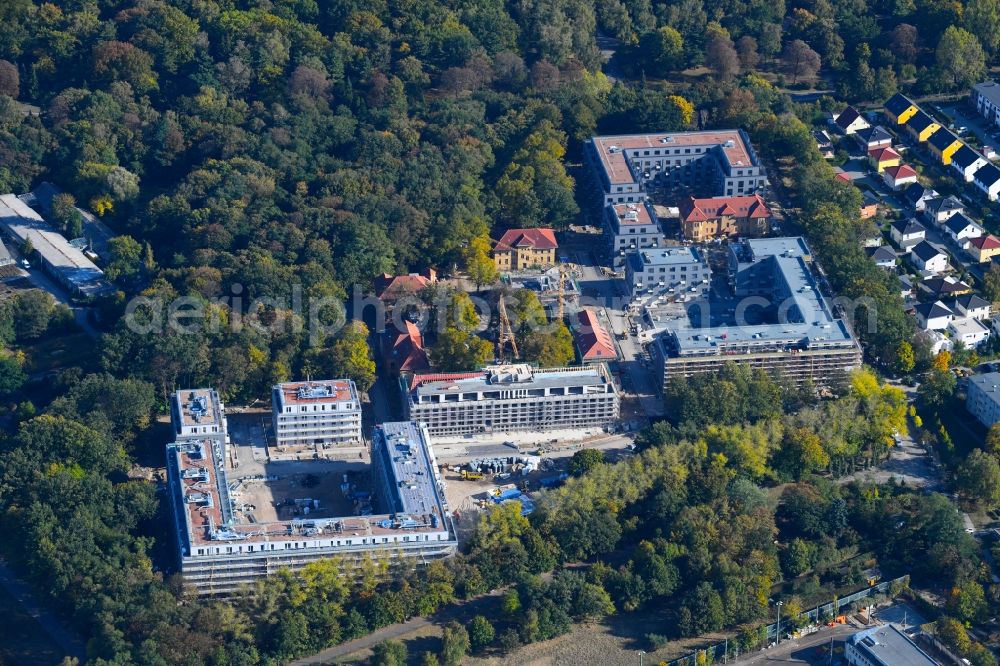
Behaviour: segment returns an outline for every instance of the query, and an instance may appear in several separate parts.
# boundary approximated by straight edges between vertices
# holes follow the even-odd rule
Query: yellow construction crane
[[[508,342],[511,348],[514,360],[519,358],[519,353],[508,314],[505,305],[504,294],[501,292],[498,297],[499,329],[497,343],[497,356],[501,361],[505,361],[505,349]]]
[[[558,263],[558,280],[557,303],[557,307],[558,321],[562,322],[564,320],[565,312],[564,304],[565,296],[565,265],[562,263]]]

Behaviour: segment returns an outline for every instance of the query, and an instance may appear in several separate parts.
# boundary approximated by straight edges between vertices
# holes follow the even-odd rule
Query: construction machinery
[[[499,331],[497,341],[497,357],[503,362],[505,359],[505,352],[507,344],[509,343],[514,360],[520,357],[510,320],[506,309],[504,295],[502,292],[498,298]]]
[[[461,475],[464,480],[482,480],[485,476],[479,472],[475,472],[467,470],[462,470]]]

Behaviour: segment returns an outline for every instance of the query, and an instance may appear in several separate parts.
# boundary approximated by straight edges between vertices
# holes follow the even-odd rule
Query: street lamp
[[[638,650],[639,660],[639,666],[643,666],[643,657],[646,653],[642,650]]]
[[[776,602],[777,611],[776,634],[776,646],[780,644],[780,609],[783,603],[781,600]]]

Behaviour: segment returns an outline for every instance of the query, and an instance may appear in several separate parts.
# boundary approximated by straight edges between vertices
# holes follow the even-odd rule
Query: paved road
[[[7,564],[0,559],[0,584],[21,606],[26,614],[32,617],[43,631],[49,636],[58,648],[64,652],[66,656],[75,657],[82,663],[86,660],[86,647],[81,639],[75,635],[55,616],[38,603],[29,587],[15,576]]]
[[[808,663],[818,666],[822,663],[827,663],[815,649],[830,643],[831,639],[836,643],[842,642],[846,637],[858,631],[856,627],[848,625],[838,625],[832,628],[824,627],[817,632],[798,639],[785,639],[776,647],[752,652],[733,660],[730,664],[748,665],[757,663],[762,664],[797,664]]]
[[[290,666],[317,666],[334,663],[339,659],[370,648],[382,641],[396,639],[432,625],[442,625],[454,619],[465,622],[476,614],[482,614],[485,607],[495,604],[504,590],[499,589],[487,594],[470,600],[449,605],[430,618],[416,617],[405,622],[388,626],[357,639],[328,648],[314,655],[293,661]]]

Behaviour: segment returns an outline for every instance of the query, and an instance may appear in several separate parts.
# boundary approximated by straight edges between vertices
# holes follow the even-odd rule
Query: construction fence
[[[778,621],[743,633],[738,637],[732,637],[673,660],[666,662],[666,666],[707,666],[738,658],[740,654],[756,648],[776,642],[778,634]],[[815,625],[823,621],[831,620],[846,612],[854,611],[861,606],[859,602],[881,596],[889,596],[905,587],[909,584],[909,575],[904,575],[892,580],[880,582],[811,609],[807,611],[803,611],[793,623],[791,618],[781,620],[781,628],[785,630],[802,625]]]

